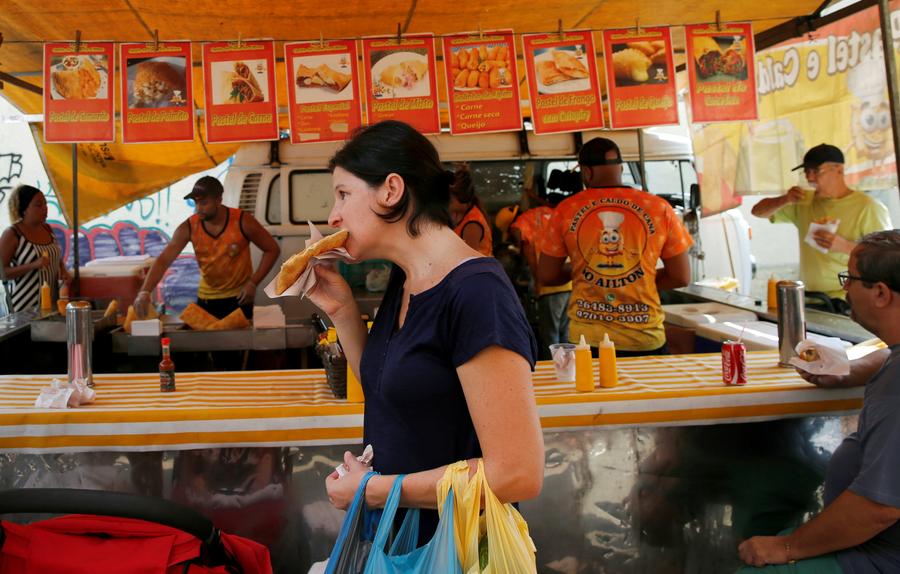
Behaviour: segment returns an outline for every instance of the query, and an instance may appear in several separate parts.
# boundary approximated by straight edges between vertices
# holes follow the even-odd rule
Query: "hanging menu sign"
[[[357,49],[355,40],[329,40],[318,42],[285,43],[285,53],[291,134],[292,143],[332,141],[346,139],[350,132],[361,124],[361,109],[357,69]]]
[[[464,134],[521,130],[522,124],[515,46],[512,29],[478,33],[465,33],[443,37],[444,70],[448,88],[450,128],[452,134]]]
[[[194,141],[195,131],[193,99],[191,42],[131,43],[120,45],[120,103],[123,143]]]
[[[114,134],[113,72],[115,68],[113,42],[60,42],[44,44],[43,65],[44,140],[49,143],[113,142]]]
[[[207,141],[214,143],[277,140],[279,136],[275,81],[275,67],[274,42],[270,40],[254,40],[249,41],[204,43],[202,52],[204,85],[206,106],[205,115]]]
[[[721,26],[711,25],[688,25],[685,29],[691,108],[691,121],[695,123],[743,120],[756,120],[758,116],[757,93],[754,65],[755,49],[751,23],[729,23]]]
[[[423,134],[440,133],[440,121],[436,78],[435,49],[433,34],[413,34],[399,38],[393,37],[366,38],[362,39],[365,98],[367,123],[371,124],[390,119],[406,122]]]
[[[602,106],[593,37],[591,31],[569,31],[562,34],[535,34],[523,35],[523,52],[531,104],[531,120],[536,134],[545,134],[603,128]]]
[[[603,40],[609,101],[610,124],[613,129],[678,124],[677,92],[670,29],[666,27],[651,28],[609,30],[603,31]]]

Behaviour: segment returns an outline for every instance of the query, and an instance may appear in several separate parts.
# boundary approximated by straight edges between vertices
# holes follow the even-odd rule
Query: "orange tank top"
[[[454,230],[462,238],[463,230],[469,223],[474,222],[480,224],[483,230],[483,234],[480,242],[477,248],[479,252],[486,256],[492,256],[492,234],[490,226],[481,210],[477,206],[473,205],[468,211]]]
[[[192,215],[189,219],[192,244],[201,274],[198,290],[198,297],[205,299],[220,299],[238,296],[246,283],[252,275],[252,265],[248,239],[241,228],[241,220],[244,213],[241,209],[227,208],[225,228],[216,236],[211,235],[204,226],[198,215]]]

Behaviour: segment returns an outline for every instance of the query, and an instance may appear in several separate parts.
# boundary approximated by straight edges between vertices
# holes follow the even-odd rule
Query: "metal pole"
[[[72,143],[72,191],[73,219],[72,223],[73,229],[73,262],[74,262],[72,291],[75,296],[79,296],[79,288],[80,278],[79,269],[80,265],[79,248],[79,225],[78,202],[78,155],[77,144]]]
[[[638,128],[637,131],[639,154],[639,170],[641,181],[641,186],[644,191],[648,191],[648,187],[646,179],[645,162],[645,152],[643,136],[643,129]]]
[[[889,0],[879,0],[879,7],[885,67],[892,122],[892,129],[895,159],[895,173],[898,173],[898,184],[900,184],[900,94],[898,94],[898,83],[897,64],[893,44],[890,16]]]

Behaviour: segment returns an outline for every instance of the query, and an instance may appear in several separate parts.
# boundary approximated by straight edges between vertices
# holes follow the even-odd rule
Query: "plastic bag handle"
[[[406,475],[401,473],[395,479],[385,503],[374,542],[372,547],[373,551],[377,549],[383,553],[388,536],[392,529],[393,522],[400,503],[402,482]]]
[[[362,478],[356,492],[353,500],[350,506],[347,510],[346,517],[342,524],[338,537],[334,545],[334,549],[342,548],[345,543],[352,525],[349,517],[355,516],[360,510],[361,505],[364,504],[366,487],[367,483],[371,477],[379,473],[372,471],[368,471]]]

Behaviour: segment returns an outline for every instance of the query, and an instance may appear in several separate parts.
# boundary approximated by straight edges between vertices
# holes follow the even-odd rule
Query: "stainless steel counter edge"
[[[808,331],[830,337],[836,337],[854,343],[858,343],[877,337],[865,329],[848,317],[824,312],[807,308],[805,314]],[[777,323],[777,313],[767,308],[765,303],[757,304],[755,299],[747,296],[698,285],[691,285],[687,287],[676,289],[675,291],[696,300],[716,302],[736,308],[756,313],[759,318],[766,321]]]

